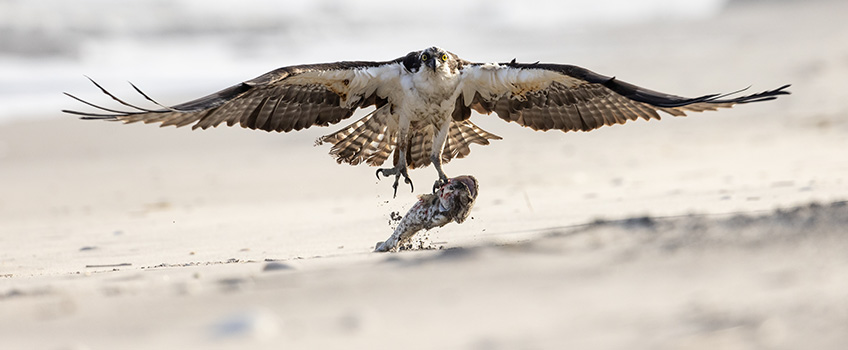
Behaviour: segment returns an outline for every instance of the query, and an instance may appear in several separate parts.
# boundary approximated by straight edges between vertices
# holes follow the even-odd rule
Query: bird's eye
[[[427,61],[429,58],[430,57],[426,54],[422,54],[421,59],[423,61]]]
[[[441,60],[443,61],[447,61],[448,57],[446,54],[444,54],[441,56]]]

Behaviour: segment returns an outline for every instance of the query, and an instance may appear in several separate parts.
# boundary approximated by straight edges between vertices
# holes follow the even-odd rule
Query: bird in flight
[[[483,130],[470,121],[472,109],[484,115],[494,113],[501,119],[537,130],[588,131],[607,125],[620,124],[637,119],[660,119],[659,111],[675,116],[727,107],[739,104],[772,100],[781,95],[788,95],[788,85],[751,95],[713,94],[690,98],[653,91],[573,65],[537,63],[475,63],[461,59],[456,55],[437,47],[430,47],[390,61],[351,61],[283,67],[201,98],[172,106],[159,104],[133,85],[134,90],[158,107],[151,109],[135,106],[117,97],[92,80],[101,91],[119,103],[134,110],[124,111],[99,106],[67,93],[72,98],[100,110],[96,113],[62,110],[89,119],[152,123],[205,129],[225,123],[259,130],[284,132],[334,124],[351,117],[358,108],[375,107],[373,111],[338,131],[319,138],[315,144],[332,144],[330,153],[339,163],[381,165],[392,155],[392,167],[377,169],[377,178],[394,176],[393,190],[396,197],[399,179],[412,186],[407,170],[433,165],[438,175],[434,189],[449,181],[441,166],[454,158],[463,158],[470,153],[469,144],[485,145],[502,138]]]

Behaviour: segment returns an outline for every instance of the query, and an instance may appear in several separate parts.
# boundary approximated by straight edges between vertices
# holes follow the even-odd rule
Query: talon
[[[433,193],[435,194],[438,190],[440,188],[449,182],[449,179],[445,178],[442,178],[440,175],[440,178],[435,181],[433,187]]]
[[[376,173],[378,180],[380,179],[380,175],[387,177],[394,175],[395,179],[392,186],[394,191],[393,196],[395,199],[397,194],[397,189],[399,182],[400,177],[403,176],[405,183],[410,185],[412,189],[412,192],[414,192],[414,187],[412,182],[408,175],[407,171],[405,167],[396,167],[394,168],[382,168],[377,170]]]

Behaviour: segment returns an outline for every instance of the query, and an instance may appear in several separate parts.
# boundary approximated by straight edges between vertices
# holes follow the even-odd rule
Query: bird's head
[[[444,75],[450,75],[457,74],[461,62],[455,54],[434,46],[420,51],[409,53],[404,60],[404,64],[409,71],[414,73],[423,70]]]

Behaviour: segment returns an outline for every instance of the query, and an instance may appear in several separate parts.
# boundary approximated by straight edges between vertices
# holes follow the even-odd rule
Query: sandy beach
[[[219,348],[378,349],[842,349],[848,342],[848,87],[848,3],[841,1],[736,1],[714,18],[687,22],[665,21],[608,27],[573,40],[597,40],[599,49],[570,52],[567,39],[553,49],[540,38],[503,46],[500,54],[578,65],[656,90],[692,96],[751,86],[752,93],[792,83],[791,94],[773,101],[658,121],[637,121],[585,133],[537,132],[488,116],[474,115],[475,124],[504,138],[444,166],[448,175],[474,174],[481,190],[468,221],[425,233],[434,250],[373,253],[374,246],[392,233],[390,213],[408,211],[417,197],[403,186],[392,199],[391,180],[376,181],[373,168],[335,164],[326,145],[314,147],[314,140],[341,127],[317,128],[285,135],[224,127],[205,131],[80,120],[55,110],[32,110],[41,117],[0,123],[0,349],[215,349]],[[429,189],[436,171],[426,168],[410,171],[418,194]],[[78,94],[108,102],[93,89]],[[499,60],[504,57],[463,57],[471,60]],[[462,56],[462,47],[445,47]]]

